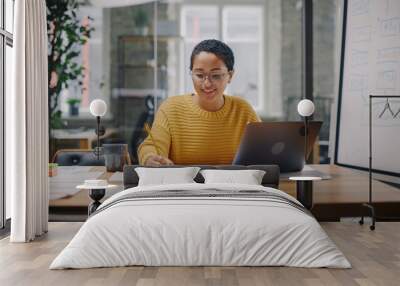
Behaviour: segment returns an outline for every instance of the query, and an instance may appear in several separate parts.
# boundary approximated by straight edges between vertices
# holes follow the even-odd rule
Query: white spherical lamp
[[[96,99],[92,101],[90,105],[90,112],[93,116],[97,117],[101,117],[105,115],[107,111],[107,105],[104,100],[98,99]]]
[[[315,109],[314,103],[310,100],[306,99],[302,99],[298,104],[297,108],[298,112],[301,116],[306,117],[310,116],[314,113]]]

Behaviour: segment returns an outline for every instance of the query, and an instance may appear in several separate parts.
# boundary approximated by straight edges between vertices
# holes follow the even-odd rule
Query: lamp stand
[[[304,145],[305,144],[304,148],[305,156],[304,154],[305,158],[305,164],[307,164],[307,155],[308,147],[307,149],[308,143],[308,128],[309,120],[307,116],[305,116],[304,119],[305,136],[305,141]]]
[[[311,210],[313,206],[313,181],[311,180],[306,180],[302,179],[304,180],[296,180],[296,187],[297,199],[309,210]],[[308,130],[309,120],[308,116],[303,116],[304,118],[304,152],[305,166],[307,163],[307,155],[308,147],[307,149],[308,139]]]
[[[97,136],[97,146],[96,148],[97,158],[99,161],[100,151],[100,138],[99,134],[100,124],[100,116],[98,116],[96,117],[97,121],[97,126],[96,130]]]
[[[101,153],[100,140],[100,136],[103,136],[105,133],[105,128],[102,126],[100,126],[100,116],[96,116],[96,118],[97,124],[95,134],[96,132],[97,138],[97,145],[94,151],[94,153],[97,157],[97,160],[101,159],[100,158]]]

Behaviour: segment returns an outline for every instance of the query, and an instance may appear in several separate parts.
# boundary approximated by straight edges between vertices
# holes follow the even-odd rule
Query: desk
[[[103,200],[118,192],[123,190],[123,177],[121,172],[114,172],[116,173],[106,172],[105,166],[95,166],[91,167],[83,166],[70,166],[66,167],[58,167],[58,175],[55,177],[49,178],[50,184],[50,197],[60,197],[59,193],[68,193],[62,190],[70,187],[73,195],[66,196],[56,199],[52,199],[48,202],[50,207],[87,207],[92,201],[88,194],[88,190],[79,190],[74,187],[80,184],[86,179],[106,179],[111,184],[116,185],[118,187],[107,190],[106,194]],[[68,175],[65,174],[72,170],[76,170],[76,172],[80,176],[76,176],[67,183],[61,177],[68,179]]]
[[[337,221],[344,217],[358,217],[362,215],[369,217],[369,211],[361,205],[368,201],[368,173],[335,165],[310,165],[316,170],[328,174],[333,179],[317,181],[313,183],[314,190],[313,197],[314,205],[311,211],[319,221]],[[378,216],[387,217],[399,216],[400,212],[400,189],[391,186],[373,179],[373,204],[376,208]],[[295,196],[296,184],[293,182],[281,181],[280,189],[285,191]]]
[[[97,140],[97,136],[95,133],[95,129],[82,130],[78,129],[72,129],[74,130],[66,129],[52,129],[51,134],[52,138],[59,140],[68,141],[78,142],[79,145],[79,149],[91,149],[92,143],[96,141]],[[111,128],[106,128],[106,132],[105,133],[101,138],[106,137],[110,135],[115,132],[115,130]]]
[[[315,165],[309,165],[314,169],[325,174],[330,176],[330,179],[324,179],[314,183],[315,188],[314,197],[314,203],[317,204],[344,203],[363,203],[368,201],[368,173],[335,165]],[[379,181],[373,179],[373,186],[374,190],[373,197],[373,202],[400,202],[400,190]],[[279,188],[295,197],[296,193],[296,186],[295,182],[290,182],[287,176],[281,177]]]
[[[314,206],[312,212],[318,219],[323,220],[334,221],[341,217],[348,216],[360,216],[363,212],[367,216],[367,210],[361,206],[363,203],[368,201],[368,174],[363,172],[334,165],[310,165],[313,169],[329,175],[332,179],[318,181],[314,182],[314,197],[313,195]],[[387,215],[381,212],[390,212],[388,215],[395,215],[391,212],[400,212],[400,190],[379,181],[373,180],[373,186],[374,190],[373,197],[374,204],[379,205],[378,211],[379,215]],[[87,207],[91,201],[88,195],[87,191],[83,190],[70,197],[54,200],[50,200],[50,207],[72,208],[80,206],[86,214]],[[94,172],[101,171],[97,179],[107,179],[110,184],[120,185],[115,189],[111,189],[106,195],[106,197],[111,195],[123,189],[122,182],[122,173],[107,173],[102,165],[98,167],[90,167],[89,171]],[[292,196],[296,197],[296,183],[290,181],[285,177],[281,179],[279,188]]]

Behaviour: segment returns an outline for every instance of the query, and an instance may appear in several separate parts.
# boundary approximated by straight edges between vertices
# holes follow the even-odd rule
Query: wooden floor
[[[348,270],[336,269],[312,269],[281,267],[132,267],[77,270],[48,270],[49,265],[58,253],[63,249],[80,227],[82,223],[50,223],[49,233],[31,243],[25,244],[10,244],[7,238],[0,241],[0,285],[4,286],[13,285],[58,285],[133,285],[142,286],[165,285],[169,286],[190,285],[247,285],[251,286],[274,285],[400,285],[400,223],[394,222],[386,222],[378,223],[376,231],[370,231],[368,225],[360,226],[355,222],[335,223],[322,223],[323,227],[331,238],[343,252],[354,268]]]

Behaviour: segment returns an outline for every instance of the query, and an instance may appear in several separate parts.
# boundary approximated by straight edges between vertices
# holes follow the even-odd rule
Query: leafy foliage
[[[61,120],[61,112],[58,107],[60,94],[62,90],[67,88],[73,82],[77,82],[80,86],[82,83],[82,78],[84,67],[76,61],[80,54],[79,48],[86,43],[94,29],[87,24],[80,22],[77,16],[76,12],[80,5],[77,0],[46,0],[47,14],[48,50],[49,112],[50,128],[61,128],[63,124]],[[89,22],[94,19],[89,18]]]
[[[69,98],[71,99],[67,99],[67,103],[71,105],[79,104],[81,101],[80,99],[74,98]]]
[[[135,26],[140,27],[145,27],[148,23],[148,16],[145,10],[138,8],[135,13],[134,18]]]

